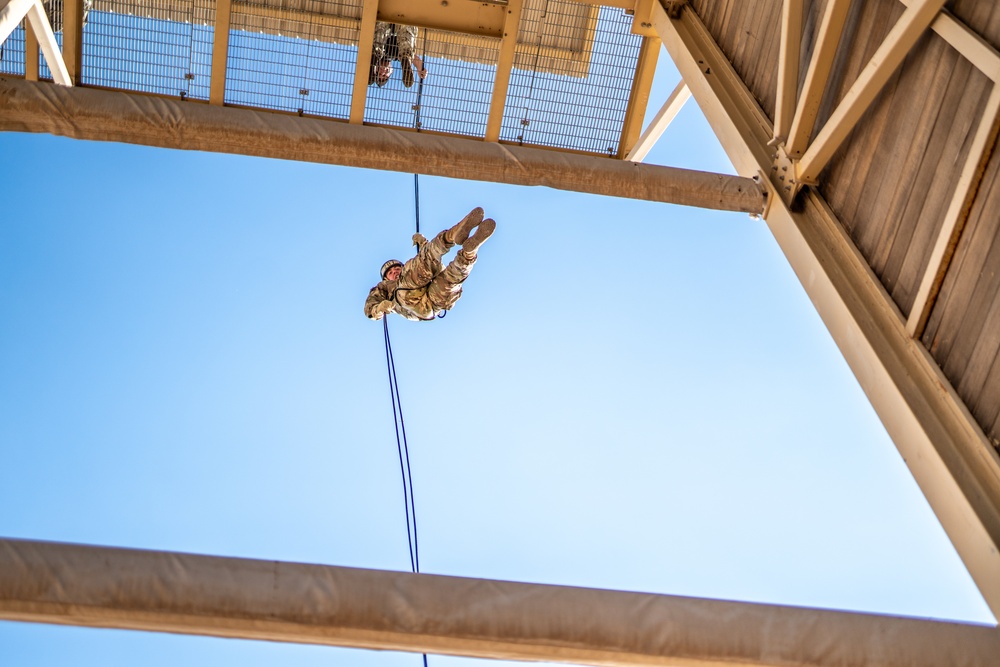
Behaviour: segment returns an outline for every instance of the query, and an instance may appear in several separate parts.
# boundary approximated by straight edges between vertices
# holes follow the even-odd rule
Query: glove
[[[418,232],[412,236],[413,245],[418,247],[418,248],[427,243],[427,239],[423,235]]]
[[[394,303],[389,300],[384,300],[377,304],[373,310],[373,313],[376,317],[376,319],[380,319],[382,315],[388,314],[392,312],[394,308]]]

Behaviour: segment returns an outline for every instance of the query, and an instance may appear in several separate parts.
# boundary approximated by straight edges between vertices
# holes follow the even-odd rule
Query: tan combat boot
[[[477,226],[475,234],[465,240],[462,247],[463,251],[469,255],[475,255],[480,245],[488,239],[496,229],[496,222],[492,219],[485,219]]]
[[[483,221],[484,211],[481,207],[476,207],[461,221],[446,232],[445,239],[448,243],[455,244],[464,244],[472,230]]]

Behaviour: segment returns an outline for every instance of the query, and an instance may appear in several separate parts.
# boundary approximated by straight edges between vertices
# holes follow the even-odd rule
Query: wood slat
[[[901,73],[900,86],[908,90],[923,89],[922,104],[896,105],[893,114],[903,140],[895,143],[889,163],[897,162],[897,186],[885,213],[889,218],[875,241],[870,263],[890,293],[894,288],[901,257],[894,269],[889,268],[890,257],[904,252],[924,212],[929,209],[934,218],[929,221],[932,226],[943,211],[938,209],[949,199],[943,192],[952,181],[950,167],[960,146],[953,146],[949,141],[950,133],[938,123],[942,116],[951,116],[960,110],[965,86],[971,71],[967,63],[961,63],[954,52],[938,39],[923,62],[909,64]]]
[[[927,189],[929,193],[938,180],[947,184],[934,206],[925,206],[918,211],[911,206],[912,213],[904,213],[904,216],[920,214],[910,245],[905,254],[893,250],[885,272],[895,280],[896,286],[892,293],[903,313],[909,316],[928,265],[938,237],[947,218],[958,189],[962,187],[964,193],[957,193],[964,201],[967,188],[961,185],[964,172],[979,129],[992,83],[965,61],[960,59],[959,67],[969,67],[970,71],[964,91],[959,92],[961,96],[955,117],[964,121],[950,123],[947,113],[941,112],[934,135],[945,135],[941,140],[950,150],[937,150],[933,144],[929,147],[922,171],[929,174]],[[981,153],[977,148],[977,156],[972,159],[980,165]],[[950,154],[954,155],[955,163],[950,162]]]

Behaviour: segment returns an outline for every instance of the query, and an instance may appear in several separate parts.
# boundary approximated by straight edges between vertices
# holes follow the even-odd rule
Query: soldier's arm
[[[383,301],[388,299],[388,293],[381,282],[379,284],[372,288],[365,302],[364,309],[365,316],[371,319],[375,319],[374,307]]]

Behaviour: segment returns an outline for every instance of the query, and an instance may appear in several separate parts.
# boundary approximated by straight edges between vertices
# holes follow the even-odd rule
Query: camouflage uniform
[[[478,255],[475,251],[459,250],[455,258],[446,268],[440,259],[456,244],[446,241],[444,230],[429,242],[420,235],[414,235],[419,249],[417,255],[404,264],[401,275],[397,281],[384,280],[371,289],[364,306],[364,312],[367,317],[375,319],[373,309],[383,301],[393,301],[393,312],[411,320],[432,320],[439,311],[450,310],[461,296],[462,284],[469,275]]]
[[[412,60],[415,54],[418,29],[414,26],[381,22],[377,22],[373,42],[373,59],[377,62],[385,59],[389,61],[407,59]]]

